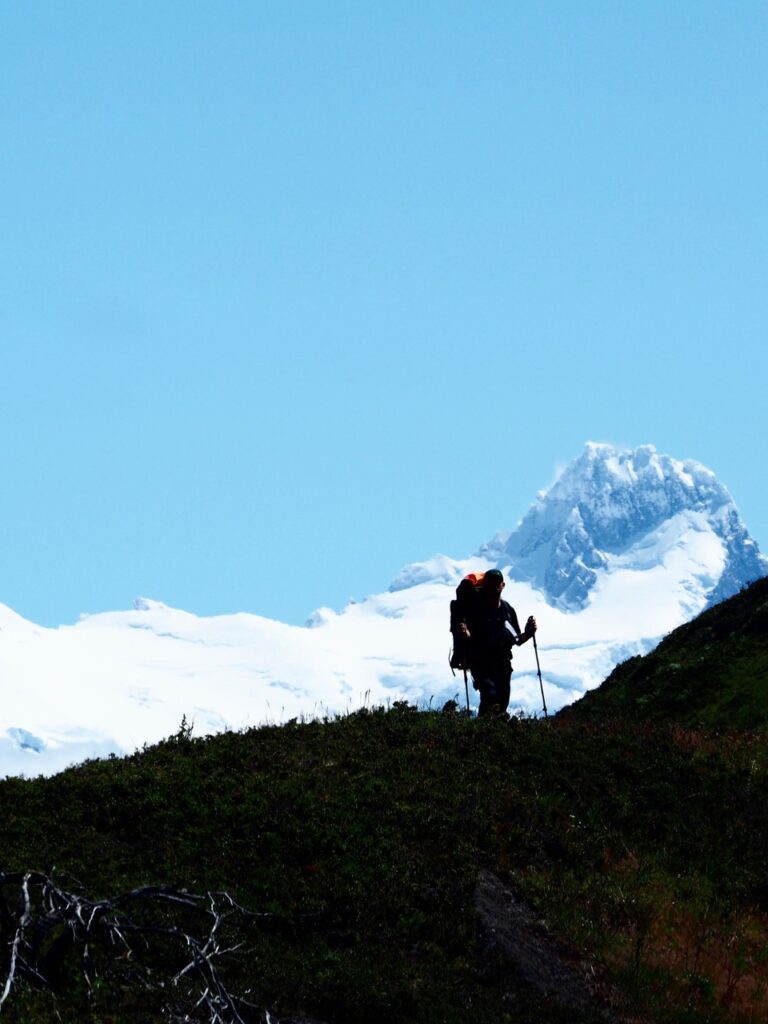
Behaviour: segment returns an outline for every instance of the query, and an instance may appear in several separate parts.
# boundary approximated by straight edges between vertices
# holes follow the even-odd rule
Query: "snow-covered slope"
[[[319,608],[301,628],[248,614],[203,618],[140,598],[132,610],[94,615],[58,629],[39,628],[0,604],[0,672],[4,690],[0,714],[0,773],[50,773],[82,758],[132,750],[176,731],[184,714],[198,734],[302,716],[312,717],[403,698],[437,706],[464,689],[448,668],[447,606],[458,580],[471,569],[499,566],[510,579],[505,594],[523,619],[533,613],[539,621],[539,649],[548,705],[553,711],[601,681],[618,661],[651,648],[663,634],[748,581],[768,572],[768,565],[747,532],[728,493],[705,467],[659,455],[648,446],[630,452],[591,444],[546,493],[541,494],[514,532],[498,535],[470,559],[456,560],[442,556],[406,567],[386,592],[349,605],[341,613]],[[512,703],[534,712],[541,704],[531,644],[516,651]]]

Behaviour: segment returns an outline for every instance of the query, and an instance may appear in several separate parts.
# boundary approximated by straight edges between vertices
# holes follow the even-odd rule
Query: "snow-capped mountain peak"
[[[683,512],[703,513],[712,532],[724,545],[725,561],[715,586],[707,596],[710,603],[731,595],[745,582],[768,573],[768,563],[749,536],[730,495],[711,470],[694,460],[680,461],[657,452],[651,444],[633,450],[589,442],[581,456],[564,469],[549,489],[541,493],[514,531],[497,535],[477,553],[495,564],[508,566],[511,577],[537,587],[552,606],[574,613],[586,607],[601,572],[608,571],[611,556],[626,555],[637,543]]]

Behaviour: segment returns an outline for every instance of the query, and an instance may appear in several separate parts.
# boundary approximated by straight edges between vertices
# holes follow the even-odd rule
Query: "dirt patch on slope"
[[[601,1024],[616,1024],[625,1019],[613,1005],[616,997],[598,977],[591,965],[580,960],[552,937],[530,908],[520,900],[491,871],[481,870],[474,897],[477,920],[477,949],[480,961],[480,971],[491,983],[505,985],[507,1002],[515,1004],[520,987],[530,995],[534,994],[545,1004],[572,1013],[568,1020]]]

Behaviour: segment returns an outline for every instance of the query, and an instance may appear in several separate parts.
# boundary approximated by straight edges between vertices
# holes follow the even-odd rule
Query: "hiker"
[[[521,632],[516,612],[501,596],[505,583],[503,575],[498,569],[491,569],[479,577],[473,577],[472,600],[452,602],[452,619],[451,626],[457,650],[463,649],[462,659],[472,674],[474,688],[480,692],[479,715],[506,714],[510,696],[512,647],[521,645],[533,637],[537,630],[536,620],[532,615],[527,620],[525,630]]]

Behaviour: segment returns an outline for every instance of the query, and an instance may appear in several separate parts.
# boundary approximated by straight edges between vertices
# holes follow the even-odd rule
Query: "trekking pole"
[[[548,719],[548,715],[543,686],[543,682],[540,667],[537,644],[535,634],[533,636],[533,642],[536,659],[538,677],[540,685],[544,715]]]
[[[462,668],[464,677],[465,687],[466,701],[468,716],[470,713],[470,707],[468,687],[468,679],[467,666],[464,660],[460,666],[458,663],[456,667]],[[455,677],[455,672],[450,651],[449,651],[449,664],[453,676]]]

